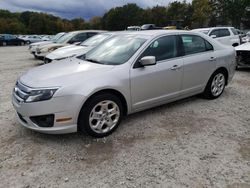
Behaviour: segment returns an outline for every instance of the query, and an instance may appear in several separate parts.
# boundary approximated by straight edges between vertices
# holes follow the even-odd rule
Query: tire
[[[221,96],[225,88],[226,84],[226,76],[224,72],[220,70],[214,72],[212,76],[210,78],[203,93],[203,96],[208,99],[215,99]]]
[[[117,128],[121,121],[123,115],[123,111],[122,104],[119,98],[112,94],[108,93],[100,93],[90,98],[83,107],[80,113],[78,120],[78,127],[80,130],[85,132],[91,136],[99,138],[101,138],[109,135]]]
[[[3,46],[7,46],[7,43],[5,42],[2,43]]]
[[[20,45],[23,46],[26,44],[24,42],[20,42]]]

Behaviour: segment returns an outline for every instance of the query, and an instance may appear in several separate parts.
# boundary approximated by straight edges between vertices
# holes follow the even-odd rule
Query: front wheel
[[[121,120],[123,113],[122,104],[118,97],[112,94],[108,93],[102,93],[95,96],[94,96],[88,101],[86,103],[82,109],[79,116],[78,127],[79,125],[80,130],[85,131],[90,135],[94,137],[98,137],[99,138],[104,137],[112,133],[118,126]]]
[[[226,79],[225,74],[221,71],[216,71],[211,77],[208,82],[204,92],[203,94],[206,98],[211,99],[215,99],[219,97],[223,92],[225,88],[226,83]]]

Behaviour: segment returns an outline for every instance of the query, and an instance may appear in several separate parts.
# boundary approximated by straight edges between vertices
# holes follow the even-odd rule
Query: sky
[[[135,3],[139,6],[143,8],[152,7],[157,5],[166,6],[170,2],[174,0],[0,0],[0,9],[4,9],[8,10],[12,12],[33,11],[44,12],[48,13],[65,18],[71,19],[73,18],[77,18],[81,17],[87,20],[94,16],[101,16],[108,10],[113,7],[121,6],[128,3]]]

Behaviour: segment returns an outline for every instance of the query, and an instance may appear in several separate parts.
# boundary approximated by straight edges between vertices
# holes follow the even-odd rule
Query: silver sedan
[[[123,116],[170,102],[201,93],[208,99],[218,98],[223,92],[226,85],[232,80],[235,69],[235,51],[233,47],[224,46],[207,36],[199,33],[184,31],[174,31],[154,30],[152,31],[126,32],[112,37],[90,51],[84,56],[66,59],[55,63],[33,68],[19,78],[14,89],[12,102],[17,112],[19,123],[28,128],[40,132],[57,134],[74,132],[78,130],[82,130],[95,137],[103,137],[112,133],[118,126]]]

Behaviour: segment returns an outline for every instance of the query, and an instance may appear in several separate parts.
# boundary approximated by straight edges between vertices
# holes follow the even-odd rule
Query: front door
[[[134,111],[136,111],[158,105],[178,96],[181,88],[182,79],[183,71],[183,58],[178,57],[177,44],[177,36],[163,36],[153,41],[143,53],[135,64],[131,69],[130,74],[131,91],[132,107]],[[143,66],[139,66],[139,59],[148,56],[156,56],[156,65],[141,67]]]

